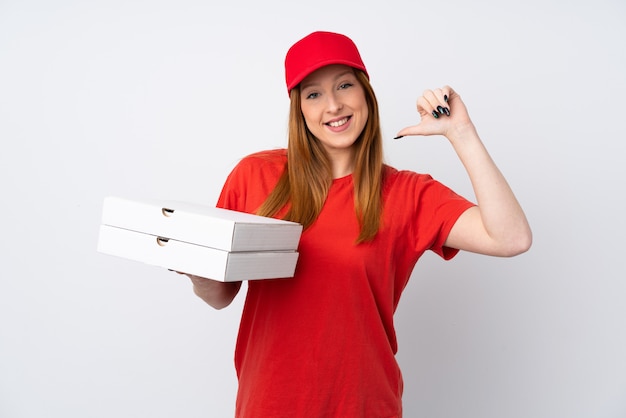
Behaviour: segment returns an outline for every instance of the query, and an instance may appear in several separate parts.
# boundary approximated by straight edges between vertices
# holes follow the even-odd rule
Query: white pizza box
[[[226,282],[247,280],[281,278],[288,278],[293,277],[299,253],[293,250],[257,251],[231,252],[167,238],[106,225],[100,225],[98,244],[98,252],[120,257],[203,277]]]
[[[228,251],[296,250],[304,227],[297,223],[209,206],[185,202],[150,199],[130,199],[113,196],[105,197],[102,212],[102,224],[163,237],[176,240]]]

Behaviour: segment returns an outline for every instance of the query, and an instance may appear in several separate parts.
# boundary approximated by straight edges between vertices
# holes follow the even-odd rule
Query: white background
[[[427,172],[473,200],[466,175],[449,144],[442,137],[391,139],[400,128],[418,121],[413,103],[424,89],[450,84],[461,93],[486,145],[518,195],[534,230],[534,244],[529,253],[508,260],[463,253],[449,263],[427,253],[418,265],[396,313],[400,362],[405,376],[405,417],[536,418],[626,417],[626,272],[624,261],[626,47],[626,5],[622,0],[497,2],[477,1],[277,1],[72,1],[0,0],[0,403],[0,418],[44,417],[232,417],[236,388],[232,356],[244,292],[224,311],[213,311],[193,295],[188,279],[165,270],[95,252],[102,200],[107,195],[175,199],[214,204],[224,179],[239,158],[252,151],[285,146],[288,102],[283,80],[283,57],[290,44],[317,29],[345,32],[359,45],[379,98],[388,163],[399,168]]]

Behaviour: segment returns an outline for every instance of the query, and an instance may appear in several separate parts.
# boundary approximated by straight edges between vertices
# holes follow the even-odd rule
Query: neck
[[[354,169],[354,153],[352,150],[349,152],[331,153],[329,156],[331,161],[332,169],[332,173],[333,179],[344,177],[352,173]]]

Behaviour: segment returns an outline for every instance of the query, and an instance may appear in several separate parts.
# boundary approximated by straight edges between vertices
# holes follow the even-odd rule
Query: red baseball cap
[[[307,76],[316,70],[327,65],[334,64],[343,64],[364,71],[369,78],[367,71],[356,46],[352,40],[346,36],[341,34],[330,32],[318,31],[310,34],[295,43],[288,51],[285,60],[285,74],[288,93],[302,81]]]

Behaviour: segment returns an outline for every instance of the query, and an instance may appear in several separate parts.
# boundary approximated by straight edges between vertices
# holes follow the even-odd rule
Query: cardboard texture
[[[296,250],[302,230],[302,225],[292,222],[208,206],[174,201],[144,200],[134,200],[118,197],[110,196],[104,199],[102,215],[102,224],[160,236],[228,251]]]
[[[180,202],[149,200],[134,200],[116,197],[107,197],[104,202],[98,242],[98,252],[142,262],[147,264],[221,281],[236,281],[293,277],[298,257],[297,248],[302,229],[301,224],[217,208]]]
[[[278,278],[288,278],[293,276],[299,252],[289,250],[283,251],[231,252],[160,237],[105,225],[100,225],[98,248],[99,252],[177,271],[221,281],[235,281]]]

